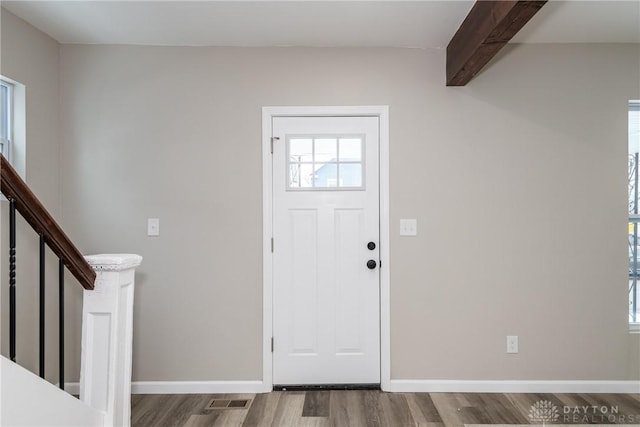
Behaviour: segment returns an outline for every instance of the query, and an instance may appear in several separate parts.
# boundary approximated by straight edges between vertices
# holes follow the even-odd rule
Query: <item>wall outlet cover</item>
[[[416,236],[417,234],[417,220],[415,219],[401,219],[400,222],[400,235],[403,236]]]

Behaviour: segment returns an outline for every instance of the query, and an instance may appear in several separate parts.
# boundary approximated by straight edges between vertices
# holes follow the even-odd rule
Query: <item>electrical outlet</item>
[[[400,235],[403,236],[416,236],[417,234],[417,220],[415,219],[401,219],[400,222]]]
[[[517,353],[519,352],[518,347],[518,336],[507,336],[507,353]]]

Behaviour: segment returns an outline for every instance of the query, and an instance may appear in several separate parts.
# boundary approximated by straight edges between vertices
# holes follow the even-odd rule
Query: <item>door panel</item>
[[[379,270],[367,268],[367,260],[379,261],[378,117],[275,117],[273,121],[274,148],[273,153],[273,228],[274,232],[273,277],[274,384],[311,384],[380,383]],[[368,241],[377,245],[373,251],[367,248]]]
[[[296,284],[291,290],[292,299],[288,308],[292,310],[290,327],[292,332],[291,354],[317,354],[318,313],[316,301],[314,297],[317,292],[317,271],[316,267],[317,253],[317,211],[309,209],[301,210],[294,209],[289,212],[292,242],[290,263],[292,276],[291,282]]]
[[[335,214],[335,250],[334,248],[336,271],[336,322],[335,326],[336,348],[336,355],[353,355],[357,353],[362,354],[362,323],[357,320],[363,316],[361,292],[362,275],[363,271],[359,248],[361,241],[364,213],[362,209],[336,209]]]

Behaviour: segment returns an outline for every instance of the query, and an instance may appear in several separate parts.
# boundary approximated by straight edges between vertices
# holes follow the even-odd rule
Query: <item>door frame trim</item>
[[[389,106],[300,106],[298,107],[262,107],[262,142],[263,248],[263,337],[262,341],[263,357],[263,392],[270,392],[273,387],[273,354],[271,350],[271,341],[273,330],[273,257],[271,250],[271,240],[273,233],[273,214],[272,205],[273,199],[272,176],[271,139],[273,118],[278,117],[379,117],[379,125],[380,235],[380,259],[381,263],[380,276],[380,367],[381,390],[390,391],[390,263],[389,168]]]

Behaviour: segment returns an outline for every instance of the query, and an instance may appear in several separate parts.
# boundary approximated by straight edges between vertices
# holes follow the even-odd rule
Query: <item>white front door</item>
[[[274,345],[273,366],[273,383],[279,385],[306,384],[380,384],[379,163],[379,117],[273,117],[273,124],[273,326]]]

